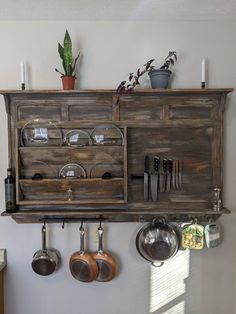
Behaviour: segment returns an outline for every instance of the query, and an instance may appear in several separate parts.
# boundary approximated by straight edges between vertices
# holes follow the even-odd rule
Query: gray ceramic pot
[[[169,83],[170,76],[172,72],[170,70],[164,69],[155,69],[151,71],[147,74],[150,76],[151,86],[153,89],[162,88],[167,88]]]

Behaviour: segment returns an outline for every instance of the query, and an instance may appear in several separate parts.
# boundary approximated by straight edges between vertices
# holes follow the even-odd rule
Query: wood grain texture
[[[91,217],[111,210],[112,214],[106,216],[112,221],[139,221],[144,214],[145,220],[159,213],[180,213],[211,214],[211,192],[215,185],[222,187],[223,115],[225,107],[226,95],[233,89],[167,89],[163,90],[138,90],[133,93],[118,97],[113,90],[52,91],[1,91],[5,98],[8,113],[10,146],[9,153],[9,161],[16,172],[18,201],[18,213],[37,211],[39,217],[51,211],[62,214],[63,212]],[[63,134],[69,129],[77,129],[81,128],[91,131],[96,125],[110,123],[114,123],[123,130],[125,137],[125,145],[118,147],[75,147],[57,146],[56,137],[52,134],[53,140],[48,147],[20,147],[19,135],[21,129],[28,120],[38,118],[48,121],[54,121]],[[143,202],[143,180],[130,178],[132,174],[142,176],[144,169],[144,156],[149,155],[151,161],[154,156],[183,161],[183,189],[173,190],[161,194],[158,202]],[[65,164],[74,161],[83,164],[89,174],[94,165],[113,166],[114,180],[100,180],[98,171],[93,179],[69,181],[57,178],[58,170]],[[44,181],[36,182],[31,180],[32,175],[42,169],[33,162],[40,160],[55,170],[55,175],[44,174]],[[73,190],[73,199],[68,201],[68,188]],[[18,221],[23,221],[27,217],[21,219],[18,215]],[[153,164],[149,170],[153,173]]]
[[[3,269],[0,273],[0,314],[4,314],[4,272]]]
[[[104,201],[104,203],[114,203],[118,200],[124,200],[124,184],[123,179],[116,179],[45,179],[38,181],[29,180],[25,179],[20,180],[20,187],[22,192],[24,196],[24,200],[33,200],[41,204],[57,204],[57,201],[62,204],[65,202],[69,202],[69,204],[74,201],[74,203],[84,200],[89,203],[95,203],[100,200]],[[69,190],[71,190],[71,201],[69,198]]]

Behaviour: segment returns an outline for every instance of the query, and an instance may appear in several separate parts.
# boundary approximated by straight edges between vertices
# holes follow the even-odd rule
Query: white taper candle
[[[21,84],[25,84],[25,67],[24,63],[21,63],[20,66],[20,70]]]
[[[206,82],[206,60],[204,59],[202,59],[201,64],[201,82]]]

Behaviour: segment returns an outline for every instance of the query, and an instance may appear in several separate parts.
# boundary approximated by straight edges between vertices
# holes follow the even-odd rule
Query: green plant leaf
[[[58,45],[58,52],[62,61],[62,65],[64,70],[64,74],[57,70],[61,75],[70,76],[75,76],[74,71],[75,73],[75,69],[76,63],[80,56],[80,51],[74,61],[73,59],[72,50],[72,43],[71,38],[67,29],[64,36],[63,44],[62,46],[59,42]]]
[[[60,43],[58,43],[58,51],[61,59],[63,60],[63,57],[64,49]]]
[[[78,59],[79,59],[80,55],[80,51],[74,61],[74,64],[72,68],[72,75],[74,73],[76,64]]]
[[[55,67],[55,71],[59,73],[63,76],[65,75],[57,69]]]
[[[70,36],[67,30],[66,31],[63,44],[64,45],[63,56],[63,66],[65,70],[65,74],[69,76],[72,75],[72,65],[73,61],[72,52],[72,44]]]

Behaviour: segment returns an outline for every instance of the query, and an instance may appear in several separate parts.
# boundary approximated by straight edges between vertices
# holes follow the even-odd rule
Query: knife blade
[[[177,191],[179,188],[179,160],[175,160],[175,184]]]
[[[178,177],[179,185],[179,189],[182,189],[182,160],[178,160],[178,175],[179,179]]]
[[[166,188],[166,184],[167,172],[167,159],[165,158],[163,158],[162,163],[162,173],[160,173],[160,182],[159,186],[160,186],[159,188],[160,192],[165,192]]]
[[[173,165],[173,161],[170,159],[168,159],[167,162],[167,171],[166,186],[166,191],[169,193],[171,189],[171,181],[172,173]]]
[[[159,157],[154,156],[154,174],[151,175],[151,194],[153,202],[156,202],[158,199],[158,189],[159,181],[158,177],[159,167]]]
[[[148,201],[149,197],[149,156],[145,156],[144,171],[144,201]]]
[[[175,191],[176,187],[176,183],[175,185],[176,179],[176,162],[177,161],[173,160],[173,164],[172,175],[172,187]]]

